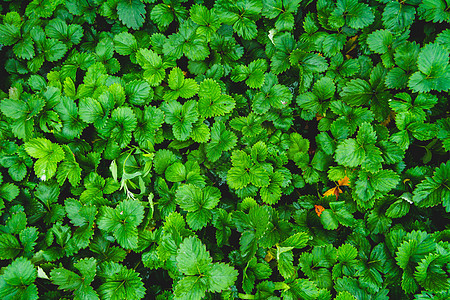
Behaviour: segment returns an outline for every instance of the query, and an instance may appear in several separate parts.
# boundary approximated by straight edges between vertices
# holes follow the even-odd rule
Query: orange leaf
[[[339,186],[349,186],[350,181],[348,177],[346,175],[345,177],[339,180],[338,183]]]
[[[332,188],[326,191],[323,195],[323,197],[326,197],[331,195],[335,195],[336,191],[337,188],[338,190],[338,187],[333,187],[335,188]]]
[[[324,115],[320,115],[319,113],[316,113],[316,120],[318,121],[322,119],[323,117],[324,119]]]
[[[322,212],[326,209],[322,206],[320,205],[314,205],[315,210],[316,214],[320,217]]]

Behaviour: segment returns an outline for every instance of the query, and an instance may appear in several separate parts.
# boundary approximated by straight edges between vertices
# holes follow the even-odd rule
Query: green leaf
[[[191,184],[187,184],[178,188],[175,200],[180,207],[188,212],[186,219],[189,226],[194,230],[198,230],[204,227],[212,218],[211,210],[216,207],[219,202],[221,195],[220,190],[214,187],[206,187],[202,189]]]
[[[444,265],[448,260],[446,256],[439,254],[431,253],[421,260],[416,269],[414,276],[418,283],[424,287],[425,289],[437,292],[440,291],[448,291],[450,287],[450,284],[444,270],[442,269]]]
[[[356,259],[358,252],[356,248],[353,245],[349,244],[344,244],[340,246],[337,251],[337,259],[341,262],[346,263]]]
[[[367,40],[370,49],[376,53],[381,54],[388,52],[392,45],[393,39],[392,33],[387,30],[377,30],[368,35]]]
[[[122,32],[114,36],[114,44],[115,50],[118,54],[123,55],[129,55],[137,51],[138,47],[136,39],[133,35],[127,32]],[[141,51],[145,51],[145,49],[141,49]]]
[[[450,162],[445,163],[447,164],[442,163],[435,171],[432,177],[427,177],[421,182],[417,185],[413,193],[413,201],[417,206],[422,207],[429,207],[437,205],[442,203],[445,208],[447,212],[450,211],[450,188],[448,183],[450,176]]]
[[[227,95],[221,93],[221,89],[219,84],[215,81],[211,79],[205,79],[200,85],[198,93],[199,99],[198,104],[198,108],[200,116],[208,118],[212,117],[221,116],[231,112],[235,106],[235,100],[231,96]]]
[[[265,187],[269,186],[270,180],[269,176],[267,172],[263,167],[257,166],[252,166],[249,171],[250,178],[250,182],[254,185],[258,187]]]
[[[363,163],[365,156],[365,152],[363,147],[361,147],[355,139],[348,139],[339,143],[336,149],[335,159],[338,163],[348,167],[355,167]]]
[[[89,97],[87,97],[80,100],[79,105],[79,113],[81,120],[87,123],[94,123],[95,128],[102,128],[106,124],[106,120],[109,114],[109,110],[104,108],[101,103],[97,100]]]
[[[191,299],[200,299],[204,298],[207,289],[206,284],[203,280],[199,280],[199,276],[188,276],[183,278],[178,282],[174,288],[174,296],[175,294],[174,300]]]
[[[296,44],[294,38],[290,33],[287,32],[280,35],[274,36],[274,44],[277,51],[275,53],[271,58],[271,72],[277,75],[285,71],[290,68],[290,62],[289,60],[291,53],[295,48]]]
[[[423,141],[431,139],[435,137],[436,135],[437,128],[436,128],[435,124],[424,123],[420,122],[415,122],[410,124],[407,128],[416,139]]]
[[[67,46],[62,42],[55,39],[46,39],[44,45],[44,54],[46,59],[51,62],[57,61],[63,57],[67,51]]]
[[[138,236],[137,226],[142,222],[144,215],[144,209],[141,203],[137,200],[125,200],[120,202],[115,209],[103,206],[100,212],[100,215],[97,222],[99,228],[107,232],[112,232],[118,243],[126,249],[137,248]]]
[[[280,200],[282,192],[281,186],[283,185],[284,178],[281,172],[277,171],[269,175],[268,180],[269,178],[270,182],[267,186],[263,185],[260,191],[261,198],[265,203],[270,204],[274,204],[278,202]],[[261,182],[263,183],[267,183],[266,179],[260,178],[265,181]],[[253,184],[257,186],[259,186],[254,183]],[[252,169],[249,171],[252,172]]]
[[[292,93],[285,85],[277,84],[278,80],[276,76],[271,73],[266,73],[264,85],[261,88],[261,92],[256,95],[253,101],[253,109],[256,113],[261,114],[265,113],[272,107],[276,109],[282,109],[287,107],[291,103],[292,99]]]
[[[390,218],[400,218],[406,215],[409,211],[410,207],[410,203],[402,199],[399,199],[389,206],[389,207],[386,211],[386,216]]]
[[[250,88],[259,88],[263,85],[264,81],[264,73],[267,69],[267,64],[265,60],[261,59],[258,59],[253,61],[248,65],[248,69],[249,73],[247,78],[246,83]]]
[[[158,86],[164,79],[166,75],[165,69],[165,65],[163,62],[161,57],[156,53],[149,49],[140,49],[136,54],[136,60],[139,65],[145,70],[143,76],[151,86]]]
[[[328,57],[332,57],[340,53],[342,50],[345,44],[346,39],[344,35],[342,34],[329,34],[323,39],[323,43],[322,46],[324,54]]]
[[[161,149],[156,152],[153,162],[155,171],[158,174],[163,174],[168,166],[174,163],[177,159],[176,155],[169,150],[165,149]]]
[[[308,155],[309,147],[309,142],[308,140],[303,138],[300,134],[296,133],[292,133],[290,136],[290,145],[287,154],[288,158],[292,160],[296,163],[297,166],[302,167],[309,163],[309,153]]]
[[[358,78],[359,79],[354,79],[347,83],[345,87],[344,86],[340,94],[343,101],[352,106],[359,106],[363,105],[367,103],[371,100],[373,94],[372,89],[367,82],[363,80]]]
[[[130,103],[134,105],[139,105],[141,106],[147,104],[153,97],[153,91],[150,87],[150,86],[146,81],[140,80],[134,80],[126,84],[125,91],[128,97]]]
[[[443,1],[439,0],[425,0],[419,4],[418,13],[421,19],[423,19],[427,21],[431,21],[435,23],[439,23],[444,22],[450,23],[450,14],[448,11],[449,4]]]
[[[104,282],[97,290],[98,293],[101,299],[116,300],[123,299],[138,300],[144,298],[146,290],[138,273],[132,269],[128,269],[123,265],[116,263],[108,262],[107,265],[108,269],[104,277]]]
[[[10,202],[12,201],[19,195],[20,191],[18,187],[12,183],[4,183],[0,188],[0,198]]]
[[[280,254],[277,260],[278,264],[278,270],[283,277],[288,280],[291,279],[295,278],[297,271],[293,264],[293,255],[292,251],[288,251]]]
[[[5,269],[3,274],[0,277],[0,296],[4,299],[29,299],[33,300],[38,299],[37,286],[33,283],[37,276],[37,271],[33,264],[30,261],[23,257],[19,257],[8,265]]]
[[[63,162],[58,166],[56,177],[59,185],[61,185],[68,179],[72,186],[77,186],[81,179],[81,172],[82,170],[79,165],[76,161],[74,155],[68,146],[64,145],[63,149],[65,153],[65,158]]]
[[[77,106],[75,103],[75,101],[67,97],[61,97],[60,101],[55,108],[62,122],[63,126],[61,132],[63,136],[69,139],[72,139],[80,136],[82,132],[87,125],[84,123],[79,115]]]
[[[33,157],[39,159],[34,163],[34,168],[36,175],[43,180],[51,179],[56,173],[57,163],[64,159],[65,155],[63,149],[58,145],[53,143],[46,139],[42,138],[36,138],[32,139],[25,143],[25,149],[29,155]]]
[[[212,259],[204,244],[196,237],[188,237],[183,240],[177,252],[176,258],[178,269],[187,276],[180,280],[175,287],[175,291],[176,299],[195,299],[203,297],[206,291],[215,292],[220,292],[229,288],[234,283],[237,278],[238,273],[234,268],[222,263],[212,263]]]
[[[319,291],[319,290],[316,284],[312,281],[308,279],[302,278],[298,279],[297,278],[294,282],[290,283],[290,289],[293,295],[293,299],[300,299],[311,300],[318,299]]]
[[[103,128],[99,129],[99,133],[104,137],[109,139],[110,143],[112,141],[117,143],[120,148],[126,147],[130,142],[132,138],[132,133],[135,129],[137,125],[137,119],[133,111],[130,107],[118,107],[112,112],[111,117]]]
[[[450,89],[450,78],[449,51],[439,44],[431,43],[424,46],[421,50],[418,57],[418,71],[411,75],[407,86],[415,92],[427,92],[431,90],[442,91],[446,91]]]
[[[19,255],[21,251],[21,247],[17,238],[10,234],[8,234],[4,233],[0,235],[0,258],[3,259],[12,259]]]
[[[197,106],[197,102],[192,100],[186,102],[182,105],[175,101],[167,102],[162,105],[161,109],[165,112],[166,115],[165,122],[174,126],[172,126],[173,133],[176,138],[181,141],[187,140],[190,135],[192,131],[192,124],[197,121],[198,117]]]
[[[339,292],[336,297],[335,300],[356,300],[356,299],[353,295],[346,291],[342,292]]]
[[[348,167],[355,167],[359,165],[365,170],[375,172],[379,170],[383,161],[380,150],[374,145],[377,138],[376,134],[372,127],[369,123],[363,123],[360,127],[356,139],[347,139],[340,142],[336,148],[335,159],[341,165]]]
[[[20,40],[21,36],[20,32],[20,28],[16,27],[15,25],[9,24],[1,24],[0,27],[0,37],[1,43],[5,46],[11,46],[13,45]]]
[[[214,263],[211,268],[207,273],[206,277],[208,281],[208,291],[215,293],[219,293],[228,289],[234,284],[236,280],[239,272],[227,264],[223,263]]]
[[[235,166],[237,167],[232,167],[227,173],[227,182],[230,188],[236,189],[240,189],[246,187],[250,182],[250,176],[247,170],[242,167]]]
[[[388,2],[385,7],[382,16],[383,25],[389,30],[399,32],[408,27],[414,22],[415,16],[415,8],[405,3],[395,2]]]
[[[67,25],[62,19],[57,18],[52,20],[45,26],[45,31],[48,37],[63,41],[63,42],[68,43],[78,44],[83,36],[83,30],[81,26],[77,24],[73,24]]]
[[[340,17],[344,18],[348,26],[355,29],[360,29],[372,24],[375,18],[371,8],[366,4],[360,3],[356,0],[337,0],[337,8],[332,12],[331,16],[335,19]]]
[[[197,275],[204,274],[210,267],[211,269],[212,260],[204,244],[196,237],[189,237],[184,239],[179,248],[177,252],[176,260],[178,264],[177,265],[180,271],[187,275]]]
[[[96,270],[96,262],[94,258],[80,260],[73,265],[81,272],[81,276],[73,272],[63,268],[56,268],[51,271],[51,278],[54,284],[58,285],[60,290],[61,289],[68,291],[74,291],[75,297],[81,299],[87,297],[94,299],[99,299],[97,294],[94,290],[90,285],[93,280],[95,276]]]
[[[15,119],[31,119],[35,117],[43,108],[45,104],[45,100],[37,95],[33,95],[35,96],[30,97],[26,102],[22,100],[10,99],[3,99],[0,104],[0,108],[5,115],[10,118]]]
[[[328,209],[325,209],[322,213],[320,217],[321,222],[326,230],[334,230],[338,228],[339,224],[339,223],[336,217],[332,211]]]
[[[39,235],[38,231],[36,227],[27,227],[20,232],[19,237],[21,244],[22,244],[24,253],[23,256],[32,258],[31,257],[35,254],[34,247],[37,245],[36,240],[38,239]]]
[[[34,57],[35,53],[33,40],[31,38],[27,38],[20,41],[14,45],[13,50],[16,55],[20,58],[28,60]]]
[[[134,132],[134,136],[136,141],[142,145],[147,145],[150,141],[151,145],[156,143],[157,135],[158,130],[159,130],[164,122],[164,114],[162,110],[158,108],[151,106],[146,106],[141,113],[142,114],[137,114],[137,126]]]
[[[215,12],[200,4],[194,4],[190,9],[190,17],[196,24],[200,25],[196,31],[199,35],[204,35],[208,41],[217,30],[221,24]]]
[[[435,251],[436,245],[434,238],[425,232],[421,231],[412,231],[406,235],[401,243],[397,249],[396,255],[395,259],[399,267],[405,270],[412,268],[430,253]]]
[[[153,21],[161,28],[167,27],[174,19],[174,13],[170,7],[171,6],[164,3],[160,3],[155,6],[152,10],[150,16],[152,20]],[[183,9],[179,6],[176,7],[180,10]]]
[[[144,3],[139,0],[120,0],[117,5],[117,15],[124,25],[128,27],[136,30],[140,28],[143,24],[145,20],[145,16],[146,12]]]
[[[355,183],[355,192],[359,199],[359,200],[367,202],[374,197],[377,191],[387,193],[397,185],[400,180],[399,176],[394,171],[390,170],[386,170],[382,169],[376,173],[372,173],[361,171],[359,173],[358,179]],[[362,201],[357,203],[362,204]]]
[[[220,122],[215,122],[211,130],[211,141],[207,144],[206,149],[206,155],[208,159],[212,162],[216,161],[221,157],[223,152],[231,150],[235,146],[237,142],[237,137],[233,132],[226,130],[226,126]]]
[[[169,87],[174,91],[170,91],[165,94],[164,97],[165,100],[175,100],[179,97],[186,98],[186,99],[191,98],[196,94],[199,88],[198,84],[192,79],[185,79],[182,71],[177,67],[171,70],[168,81]]]

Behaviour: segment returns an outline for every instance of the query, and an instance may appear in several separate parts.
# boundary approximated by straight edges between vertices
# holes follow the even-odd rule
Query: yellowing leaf
[[[315,210],[316,214],[320,217],[323,211],[325,211],[325,208],[323,206],[319,205],[314,205]]]
[[[345,177],[339,180],[338,182],[338,186],[349,186],[350,181],[348,177],[346,175]]]
[[[339,180],[338,181],[336,187],[332,188],[331,188],[324,193],[322,197],[326,197],[332,195],[336,195],[336,198],[338,198],[338,195],[344,192],[338,187],[343,186],[349,186],[350,181],[348,177],[346,175],[345,177]]]

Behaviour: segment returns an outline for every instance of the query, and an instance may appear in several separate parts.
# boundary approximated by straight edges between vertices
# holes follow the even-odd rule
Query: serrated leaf
[[[211,141],[207,144],[206,149],[206,155],[208,159],[212,162],[217,161],[221,156],[224,151],[228,151],[232,149],[236,145],[237,141],[236,135],[232,132],[227,130],[224,124],[220,122],[215,122],[211,130]]]
[[[388,52],[391,47],[391,45],[393,41],[393,37],[391,33],[387,30],[377,30],[368,35],[367,40],[370,49],[376,53],[381,54]]]
[[[421,50],[418,57],[418,67],[419,71],[411,75],[408,85],[414,92],[427,92],[431,90],[442,91],[446,91],[450,89],[450,79],[449,52],[442,45],[431,43],[424,46]]]
[[[182,105],[175,101],[167,102],[160,108],[167,114],[165,119],[166,123],[173,125],[173,132],[176,138],[181,141],[187,140],[192,131],[192,124],[198,120],[198,116],[197,105],[196,101],[191,100],[186,102]]]
[[[187,184],[178,188],[176,195],[176,203],[184,210],[188,211],[187,220],[188,225],[194,230],[198,230],[207,225],[212,216],[211,210],[218,204],[221,196],[220,190],[214,187],[207,187],[202,189],[191,184]]]
[[[26,286],[34,285],[33,283],[37,276],[37,271],[33,264],[27,259],[23,257],[19,257],[13,261],[5,268],[4,273],[0,277],[3,284],[0,290],[0,297],[7,297],[13,295],[17,293],[19,297],[21,293],[19,290],[24,288]],[[34,295],[27,299],[37,299],[37,290]],[[5,291],[7,291],[4,286],[8,286],[10,294],[5,295]]]
[[[117,15],[124,25],[128,27],[136,30],[140,28],[143,24],[145,20],[145,16],[146,12],[144,3],[139,0],[121,0],[117,5]]]
[[[100,296],[101,299],[115,300],[122,299],[138,300],[144,298],[146,290],[138,273],[132,269],[128,269],[124,266],[120,264],[108,262],[111,266],[111,270],[107,276],[105,276],[105,282],[96,290]]]
[[[215,81],[211,79],[205,79],[200,85],[198,93],[199,97],[198,106],[199,114],[203,117],[210,118],[208,117],[222,116],[226,114],[231,112],[235,106],[235,100],[231,96],[227,95],[221,93],[221,89],[219,84]]]
[[[178,268],[186,275],[198,275],[203,274],[208,271],[211,267],[212,259],[209,254],[204,244],[196,237],[189,237],[183,240],[177,253],[176,259],[178,264]]]
[[[382,16],[383,25],[390,30],[396,31],[400,31],[408,27],[413,23],[415,16],[415,8],[412,6],[406,5],[406,3],[393,2],[389,2],[384,9]]]
[[[12,259],[19,255],[21,247],[17,238],[10,234],[4,233],[0,235],[0,258],[3,259]]]
[[[141,203],[137,200],[125,200],[120,202],[115,209],[108,207],[102,207],[97,223],[99,228],[107,232],[112,232],[120,245],[126,249],[137,248],[138,236],[137,226],[142,222],[144,215],[144,209]]]
[[[151,86],[156,86],[160,84],[164,79],[166,75],[165,69],[165,65],[164,65],[161,57],[156,53],[149,49],[139,49],[136,55],[136,60],[139,65],[145,70],[143,76],[148,82]]]
[[[127,32],[122,32],[114,36],[114,46],[117,53],[121,55],[129,55],[137,51],[138,47],[136,39],[133,35]]]
[[[428,177],[416,186],[416,188],[414,191],[413,202],[420,207],[429,207],[434,206],[440,203],[445,207],[447,212],[450,211],[450,189],[447,183],[450,177],[450,162],[445,163],[447,164],[442,163],[435,171],[432,177]]]
[[[21,29],[12,24],[1,24],[0,27],[0,41],[1,39],[3,45],[8,46],[10,46],[16,43],[21,37],[20,30]]]
[[[46,139],[42,138],[35,138],[25,143],[25,149],[29,155],[33,157],[38,159],[35,163],[34,168],[36,175],[44,180],[50,179],[55,175],[56,171],[57,163],[61,161],[65,157],[64,152],[62,148],[58,145],[53,143]]]
[[[353,245],[349,244],[344,244],[340,246],[337,251],[337,258],[339,261],[344,263],[349,262],[353,260],[357,257],[358,252],[356,248]]]
[[[345,87],[341,91],[340,95],[345,102],[352,106],[359,106],[367,103],[371,100],[373,92],[371,86],[367,82],[363,80],[358,78],[359,79],[354,79],[347,83]]]

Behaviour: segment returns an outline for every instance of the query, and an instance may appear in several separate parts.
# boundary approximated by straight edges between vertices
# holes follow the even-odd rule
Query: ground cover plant
[[[450,2],[446,0],[365,1],[359,0],[194,0],[9,0],[1,2],[0,47],[0,260],[0,299],[9,299],[359,299],[450,299],[450,161],[450,119],[448,102],[450,86]]]

